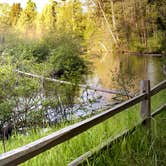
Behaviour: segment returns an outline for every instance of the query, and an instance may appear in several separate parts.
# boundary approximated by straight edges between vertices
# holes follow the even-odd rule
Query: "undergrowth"
[[[107,148],[107,150],[101,152],[94,156],[93,161],[89,161],[88,160],[87,165],[101,166],[134,166],[132,165],[139,166],[147,165],[150,166],[162,166],[166,165],[165,155],[166,155],[165,149],[166,147],[166,134],[165,130],[166,124],[166,110],[164,110],[161,114],[152,119],[151,134],[151,140],[149,140],[147,136],[147,132],[146,128],[140,127],[132,134],[122,140],[116,144],[114,144],[111,148]]]
[[[36,166],[40,165],[41,166],[50,165],[61,166],[66,165],[73,160],[91,149],[99,145],[110,137],[113,137],[126,129],[131,127],[136,124],[140,121],[140,114],[139,116],[140,105],[138,104],[129,109],[124,111],[120,113],[100,124],[95,126],[87,131],[45,152],[33,158],[22,164],[22,165],[29,166],[29,165]],[[145,134],[141,135],[143,131],[138,129],[137,133],[140,133],[140,138],[134,134],[130,137],[123,140],[121,144],[117,145],[117,147],[113,147],[115,150],[102,153],[100,157],[97,157],[95,162],[91,164],[93,165],[101,162],[105,163],[102,161],[108,159],[108,163],[113,162],[115,163],[112,165],[117,165],[117,159],[118,163],[128,163],[128,159],[136,165],[141,164],[138,160],[141,160],[143,164],[146,157],[148,157],[143,154],[139,154],[135,158],[135,156],[139,150],[147,151],[147,154],[150,154],[149,158],[153,157],[154,161],[156,157],[158,157],[156,153],[153,153],[153,141],[150,146],[146,144],[146,139]],[[27,144],[51,133],[57,131],[62,128],[69,124],[65,123],[51,128],[44,129],[40,129],[36,131],[31,131],[24,135],[20,134],[11,136],[13,137],[8,141],[6,143],[6,147],[7,151],[9,151],[16,148]],[[153,111],[162,104],[166,103],[166,95],[165,90],[152,97],[152,111]],[[153,120],[154,126],[159,120]],[[159,134],[163,132],[157,132],[159,136],[166,137]],[[3,149],[1,145],[0,152],[3,153]],[[112,159],[109,162],[110,154]],[[119,156],[121,153],[122,157],[120,159]],[[156,140],[157,136],[153,139]],[[133,151],[133,146],[135,148]],[[127,154],[131,154],[131,156]]]

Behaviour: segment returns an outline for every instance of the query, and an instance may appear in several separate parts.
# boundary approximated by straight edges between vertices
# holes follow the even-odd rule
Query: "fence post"
[[[141,116],[144,121],[144,125],[148,128],[150,129],[150,125],[151,111],[151,103],[150,88],[150,80],[142,80],[140,84],[140,89],[141,93],[147,93],[147,95],[146,99],[141,102],[141,111],[140,109],[141,113]]]

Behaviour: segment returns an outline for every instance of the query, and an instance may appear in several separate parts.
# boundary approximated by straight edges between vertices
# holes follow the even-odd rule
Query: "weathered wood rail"
[[[103,150],[107,149],[107,148],[112,146],[113,144],[119,142],[117,141],[123,140],[121,139],[133,133],[138,127],[139,126],[143,124],[144,124],[144,120],[143,120],[137,124],[136,125],[129,129],[124,130],[123,132],[119,134],[112,138],[113,137],[108,138],[104,143],[103,141],[101,145],[99,145],[93,149],[92,149],[89,151],[80,156],[68,164],[68,166],[75,166],[84,165],[84,164],[87,160],[88,159],[92,159],[94,155],[98,154],[97,153],[102,151]],[[154,112],[150,115],[153,117],[154,117],[160,113],[164,110],[166,110],[166,104],[165,104],[159,108]]]
[[[149,122],[151,113],[150,112],[150,104],[151,96],[155,95],[156,94],[162,90],[166,88],[166,80],[165,80],[150,90],[150,81],[144,80],[141,84],[142,86],[141,93],[137,96],[114,107],[99,114],[87,119],[77,123],[64,128],[47,136],[37,140],[31,143],[21,147],[0,155],[0,166],[10,166],[19,164],[49,149],[74,137],[84,132],[94,126],[100,123],[121,112],[132,106],[141,102],[141,113],[143,114],[142,118],[144,118],[141,120]],[[158,115],[158,112],[154,113]]]
[[[73,83],[68,81],[64,81],[60,80],[47,77],[43,77],[43,76],[30,73],[21,71],[19,70],[15,70],[15,72],[21,75],[25,75],[25,76],[39,79],[47,81],[51,81],[52,82],[61,84],[74,85]],[[120,90],[111,90],[100,88],[95,87],[87,85],[81,84],[76,85],[79,86],[79,87],[84,89],[88,89],[101,92],[106,93],[114,94],[118,95],[125,96],[133,97],[134,96],[130,94]]]

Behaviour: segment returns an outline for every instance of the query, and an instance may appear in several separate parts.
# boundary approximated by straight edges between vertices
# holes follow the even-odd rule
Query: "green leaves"
[[[5,120],[7,120],[11,118],[12,114],[12,110],[15,106],[15,105],[14,101],[10,100],[5,101],[1,102],[0,103],[0,125],[2,121],[3,122]]]
[[[49,61],[51,62],[53,66],[53,70],[56,72],[57,71],[62,71],[62,76],[63,74],[64,79],[71,79],[69,80],[75,79],[73,78],[80,80],[78,79],[82,78],[82,75],[87,73],[88,71],[88,69],[86,63],[82,57],[81,56],[81,48],[79,40],[76,38],[72,37],[72,34],[63,34],[55,43],[55,49],[52,50],[51,55]]]
[[[9,20],[10,18],[10,23],[12,26],[16,26],[17,23],[20,17],[21,13],[22,10],[21,5],[20,3],[13,3],[12,7],[11,8],[10,13],[9,14],[10,16]]]

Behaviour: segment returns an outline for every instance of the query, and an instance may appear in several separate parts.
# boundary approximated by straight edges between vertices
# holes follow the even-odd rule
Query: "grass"
[[[147,132],[146,128],[141,127],[137,128],[137,129],[134,133],[127,137],[121,140],[121,141],[104,151],[102,151],[94,156],[93,160],[89,161],[87,161],[87,165],[96,166],[111,166],[109,165],[118,166],[141,166],[145,165],[150,166],[162,166],[166,165],[166,161],[165,159],[166,153],[165,148],[166,150],[166,134],[165,130],[166,126],[166,109],[164,113],[164,111],[154,119],[152,120],[151,137],[151,141],[148,141]]]
[[[87,131],[73,138],[68,141],[53,148],[33,158],[22,164],[23,165],[27,166],[31,165],[32,166],[36,166],[40,165],[41,166],[50,165],[50,166],[54,165],[61,166],[66,165],[73,160],[86,152],[100,144],[104,141],[109,137],[113,137],[127,128],[131,128],[132,126],[140,121],[139,110],[140,109],[139,104],[137,104],[129,109],[116,115],[108,120],[100,124],[95,126]],[[16,135],[11,138],[6,144],[6,147],[7,151],[8,151],[27,144],[42,137],[60,129],[67,125],[68,124],[63,124],[60,126],[52,128],[48,128],[48,132],[44,132],[41,128],[38,132],[34,131],[32,131],[27,135]],[[159,104],[164,104],[166,101],[166,91],[164,90],[152,98],[152,108],[156,108],[161,105]],[[121,144],[121,151],[124,151],[124,157],[126,153],[125,150],[125,145],[126,147],[125,143]],[[113,159],[117,160],[118,156],[118,152]],[[3,149],[4,148],[0,147],[0,152],[3,153]],[[140,143],[136,146],[139,147]],[[142,160],[144,157],[146,156],[142,156]],[[127,143],[127,137],[125,140],[126,140]],[[106,154],[105,159],[107,156]]]
[[[166,103],[166,89],[163,90],[158,93],[159,94],[154,95],[151,99],[151,108],[152,110],[150,111],[154,112],[157,108],[160,108],[158,107]]]

